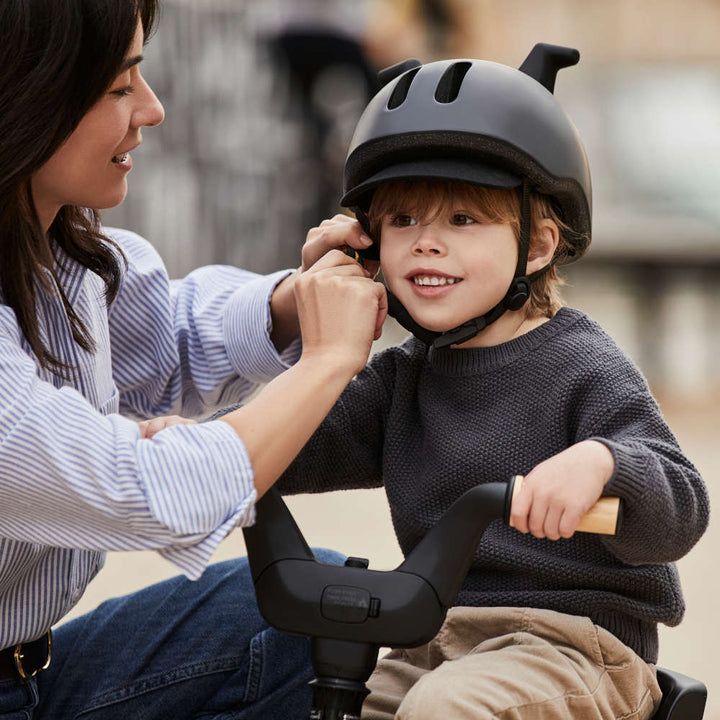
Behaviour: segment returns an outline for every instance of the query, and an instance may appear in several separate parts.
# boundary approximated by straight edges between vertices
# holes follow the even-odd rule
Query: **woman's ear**
[[[557,224],[550,218],[544,218],[536,224],[530,246],[527,264],[527,274],[529,275],[542,269],[551,263],[558,245],[559,239],[559,229]]]

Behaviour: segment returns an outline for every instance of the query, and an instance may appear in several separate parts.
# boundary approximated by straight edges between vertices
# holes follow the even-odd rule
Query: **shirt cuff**
[[[284,270],[255,279],[236,291],[228,303],[223,316],[223,333],[226,340],[228,356],[238,375],[252,382],[266,383],[288,368],[299,356],[299,340],[294,341],[280,356],[270,338],[272,327],[270,308],[270,300],[273,292],[279,283],[294,271]]]
[[[144,471],[146,497],[152,516],[168,528],[177,539],[175,543],[157,551],[192,579],[199,579],[218,545],[234,527],[252,525],[255,519],[255,504],[257,497],[252,466],[243,442],[226,422],[208,422],[196,425],[179,425],[165,429],[151,439],[138,443],[138,460]]]

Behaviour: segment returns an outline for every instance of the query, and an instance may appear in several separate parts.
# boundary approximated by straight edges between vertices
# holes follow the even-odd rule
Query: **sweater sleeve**
[[[613,398],[612,405],[585,399],[596,408],[604,405],[606,413],[595,413],[591,426],[577,439],[594,439],[606,445],[614,456],[615,471],[604,489],[604,495],[621,497],[622,517],[618,534],[604,538],[605,545],[621,561],[633,565],[674,562],[686,554],[704,533],[709,521],[709,499],[706,487],[698,471],[683,453],[645,382],[638,376],[632,390],[623,382],[614,383],[606,382],[602,388],[594,387],[595,401],[600,393]]]
[[[303,449],[278,482],[278,487],[283,494],[313,493],[344,489],[381,487],[382,483],[382,461],[385,426],[390,404],[395,366],[392,349],[372,357],[369,364],[348,386],[334,407]]]

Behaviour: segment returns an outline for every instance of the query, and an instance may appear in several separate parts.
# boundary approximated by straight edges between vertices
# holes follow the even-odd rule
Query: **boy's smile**
[[[421,297],[439,297],[449,293],[451,288],[456,284],[461,282],[462,278],[439,273],[436,270],[423,268],[419,268],[410,272],[406,277],[413,283],[413,287],[416,293]]]

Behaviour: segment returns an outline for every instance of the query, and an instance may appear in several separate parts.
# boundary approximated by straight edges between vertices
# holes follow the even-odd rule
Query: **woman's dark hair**
[[[3,0],[0,4],[0,289],[5,303],[15,312],[20,329],[41,365],[61,374],[66,367],[44,344],[38,328],[36,292],[58,289],[69,316],[75,341],[88,352],[95,349],[93,338],[69,302],[55,272],[56,258],[55,243],[70,257],[100,276],[106,284],[106,300],[109,304],[120,289],[122,254],[112,241],[101,234],[99,217],[96,210],[65,205],[59,212],[46,235],[41,226],[30,189],[30,178],[58,149],[115,79],[130,47],[140,19],[147,39],[152,33],[157,17],[159,0]]]

